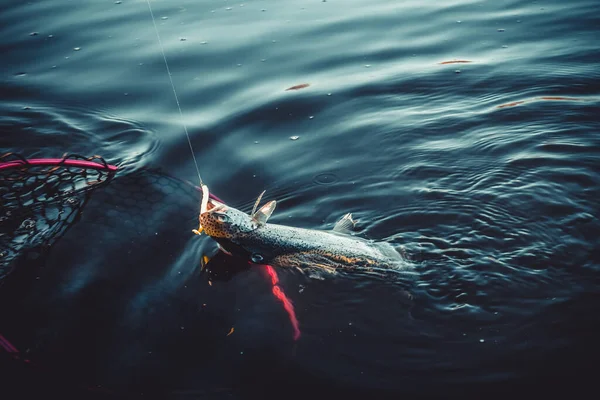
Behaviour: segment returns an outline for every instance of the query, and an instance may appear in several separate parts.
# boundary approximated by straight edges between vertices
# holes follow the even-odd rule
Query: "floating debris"
[[[308,83],[302,83],[304,84],[299,84],[285,89],[285,91],[295,90],[299,90],[310,86],[310,84]]]
[[[299,139],[299,136],[292,136],[291,135],[290,140],[294,141]]]
[[[555,101],[584,101],[584,99],[571,97],[553,96],[541,96],[543,97],[538,97],[533,100]],[[517,101],[499,105],[495,107],[500,108],[513,107],[527,102],[524,100],[521,101]]]
[[[234,327],[231,327],[230,331],[229,332],[226,336],[230,336],[234,331]]]
[[[473,61],[467,60],[453,60],[449,61],[444,61],[439,63],[439,65],[454,64],[470,63]]]
[[[37,32],[32,32],[28,35],[32,36],[36,36],[40,34]]]
[[[181,39],[180,37],[180,41],[187,41],[187,38],[182,37]]]
[[[525,101],[516,101],[514,102],[507,103],[505,104],[499,105],[495,108],[500,108],[513,107],[518,105],[521,104],[525,103]]]
[[[582,99],[569,97],[548,96],[547,96],[543,96],[545,97],[539,97],[540,100],[559,101],[582,101]]]

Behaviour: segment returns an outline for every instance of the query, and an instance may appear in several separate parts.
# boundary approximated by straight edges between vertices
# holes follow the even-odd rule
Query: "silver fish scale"
[[[388,243],[380,243],[331,231],[325,231],[291,227],[274,224],[265,224],[265,225],[249,233],[237,236],[232,242],[242,247],[251,253],[261,255],[266,262],[273,262],[283,267],[292,266],[298,267],[315,265],[323,267],[338,268],[363,268],[376,267],[380,268],[400,266],[403,260],[400,254]]]

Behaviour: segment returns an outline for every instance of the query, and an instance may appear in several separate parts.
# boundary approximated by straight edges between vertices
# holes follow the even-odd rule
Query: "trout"
[[[388,242],[377,242],[351,235],[355,225],[351,214],[344,215],[335,225],[332,230],[323,230],[309,229],[266,223],[276,207],[275,199],[258,208],[264,192],[256,200],[251,215],[222,203],[209,196],[208,187],[202,185],[203,195],[199,217],[199,228],[193,232],[197,234],[205,233],[217,242],[222,251],[246,258],[253,263],[272,265],[278,267],[317,268],[334,272],[338,269],[350,270],[355,269],[367,270],[394,269],[403,269],[407,265],[399,252]]]

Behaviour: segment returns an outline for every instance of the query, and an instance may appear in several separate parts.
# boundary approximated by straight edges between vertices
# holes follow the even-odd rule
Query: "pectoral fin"
[[[345,215],[334,225],[333,231],[340,233],[347,234],[351,234],[353,231],[355,226],[355,222],[352,218],[352,215],[353,214],[349,213]]]
[[[265,224],[273,212],[276,206],[276,201],[272,200],[264,205],[257,211],[252,215],[252,219],[256,222],[259,227]]]

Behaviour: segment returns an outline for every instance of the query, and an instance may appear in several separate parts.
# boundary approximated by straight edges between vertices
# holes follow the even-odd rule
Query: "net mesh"
[[[12,166],[0,169],[0,282],[13,270],[16,258],[33,249],[40,251],[49,247],[60,238],[77,217],[93,191],[109,181],[114,175],[104,160],[97,156],[87,158],[76,155],[65,155],[52,165],[36,165],[19,155],[12,152],[0,157],[0,164]],[[93,161],[98,164],[97,168],[85,168],[68,164],[73,160]]]

